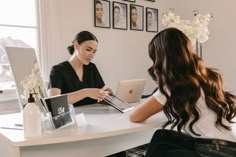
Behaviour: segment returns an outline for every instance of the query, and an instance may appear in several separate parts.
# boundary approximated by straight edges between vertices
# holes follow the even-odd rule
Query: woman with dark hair
[[[163,110],[167,118],[167,122],[163,125],[163,129],[156,131],[152,139],[149,147],[146,156],[167,156],[179,156],[184,157],[201,156],[224,157],[222,156],[232,157],[236,155],[236,132],[232,130],[236,127],[233,123],[233,119],[236,113],[235,104],[236,100],[236,96],[229,92],[224,90],[221,75],[214,69],[206,67],[202,59],[195,54],[190,41],[186,35],[176,28],[168,28],[158,33],[151,41],[149,45],[149,55],[153,64],[148,70],[149,74],[158,85],[159,89],[141,105],[137,106],[135,110],[131,114],[129,119],[133,122],[142,122],[154,114]],[[170,125],[170,130],[164,128]],[[176,127],[177,131],[173,131]]]
[[[71,55],[70,59],[52,67],[50,74],[49,80],[48,91],[48,95],[51,96],[63,94],[68,94],[68,100],[69,104],[74,104],[72,105],[77,106],[95,103],[104,99],[107,93],[108,92],[112,93],[111,89],[104,89],[105,84],[95,64],[91,62],[94,57],[97,50],[98,42],[97,38],[91,33],[87,31],[82,31],[76,35],[71,46],[68,47],[68,50]]]

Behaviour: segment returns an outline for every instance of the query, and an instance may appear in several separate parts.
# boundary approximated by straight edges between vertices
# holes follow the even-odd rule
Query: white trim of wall
[[[59,23],[60,17],[60,15],[58,15],[58,7],[60,7],[59,1],[55,0],[41,0],[39,4],[39,9],[40,33],[41,41],[40,45],[41,53],[41,66],[44,79],[48,79],[49,74],[50,70],[48,68],[51,63],[49,65],[49,61],[56,60],[54,61],[62,60],[60,55],[58,55],[58,52],[62,50],[61,45],[62,45],[60,41],[61,37],[60,38],[60,33],[56,33],[61,31]]]

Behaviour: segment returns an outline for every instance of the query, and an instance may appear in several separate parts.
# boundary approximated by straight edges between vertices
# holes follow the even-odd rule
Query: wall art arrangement
[[[158,9],[156,8],[152,8],[146,7],[136,4],[136,0],[123,0],[124,2],[125,3],[121,2],[106,0],[94,0],[94,25],[95,27],[106,28],[111,28],[111,22],[112,24],[112,29],[128,30],[128,24],[130,30],[139,31],[144,31],[144,27],[146,28],[146,32],[158,32]],[[146,1],[155,2],[155,0],[144,0]],[[130,4],[128,3],[131,2]]]

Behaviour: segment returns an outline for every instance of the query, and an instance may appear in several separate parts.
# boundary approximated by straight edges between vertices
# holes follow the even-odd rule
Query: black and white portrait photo
[[[158,9],[150,8],[147,7],[146,10],[146,31],[149,32],[158,32]]]
[[[143,16],[144,12],[144,7],[139,5],[130,4],[130,29],[132,30],[136,30],[143,31],[143,24],[144,14]]]
[[[99,27],[110,28],[110,1],[104,0],[94,0],[94,22],[96,27]]]
[[[131,2],[135,2],[137,0],[122,0],[124,1]]]
[[[118,29],[123,29],[127,30],[127,4],[116,2],[113,1],[113,28]]]

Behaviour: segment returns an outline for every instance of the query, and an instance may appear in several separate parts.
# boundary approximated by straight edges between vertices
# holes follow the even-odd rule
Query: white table
[[[84,113],[88,124],[86,127],[75,127],[69,126],[50,132],[44,133],[40,136],[29,139],[24,138],[23,130],[0,129],[0,157],[64,157],[68,156],[73,157],[102,157],[135,147],[149,142],[154,132],[158,128],[160,128],[166,119],[162,112],[157,114],[143,123],[133,123],[129,121],[129,112],[124,114],[111,107],[106,105],[97,104],[93,105],[78,107],[76,109],[76,113]],[[22,121],[22,114],[17,113],[0,116],[0,122],[8,120],[12,121],[13,123]]]

